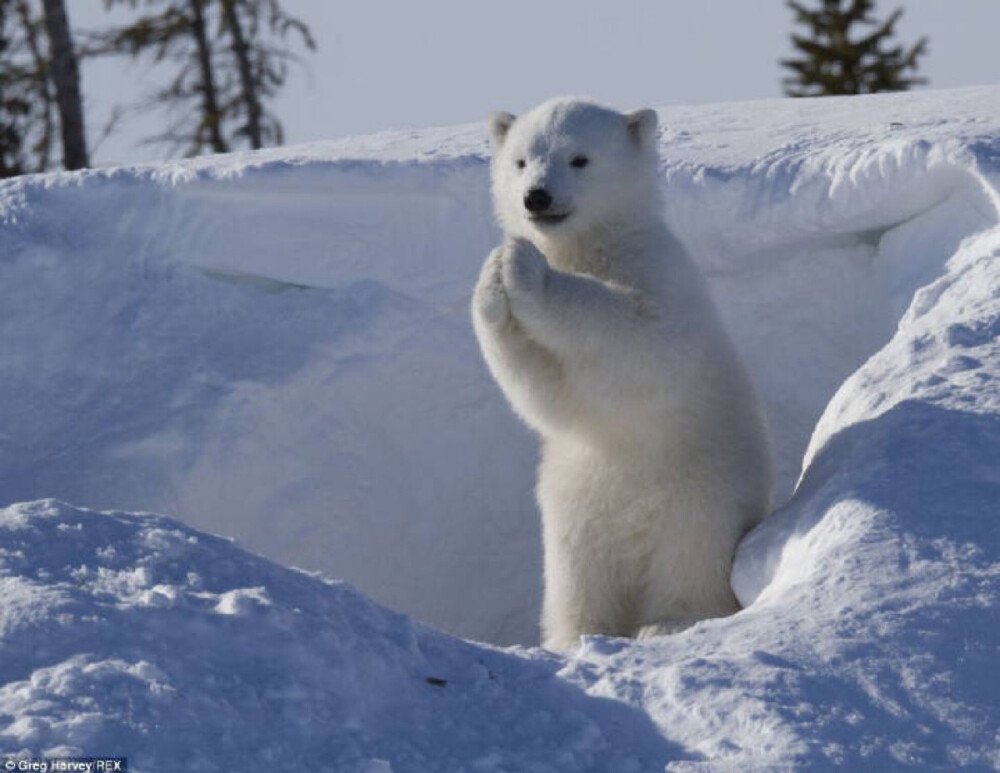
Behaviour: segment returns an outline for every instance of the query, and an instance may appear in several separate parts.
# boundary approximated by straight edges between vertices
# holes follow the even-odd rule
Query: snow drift
[[[0,751],[73,748],[95,753],[124,751],[153,770],[173,765],[166,726],[204,769],[227,769],[246,752],[335,760],[345,770],[609,770],[838,764],[854,768],[999,766],[995,610],[1000,598],[1000,381],[1000,229],[1000,91],[991,88],[852,99],[756,103],[661,110],[667,217],[701,263],[766,402],[777,447],[782,499],[795,495],[742,545],[733,575],[745,612],[645,644],[595,638],[565,661],[537,650],[501,652],[450,639],[369,604],[351,590],[269,564],[175,522],[42,503],[9,508],[3,515],[4,651]],[[478,127],[399,134],[134,169],[32,178],[1,184],[0,487],[5,502],[52,497],[103,509],[155,510],[230,536],[272,558],[349,580],[374,598],[452,632],[501,643],[533,641],[540,576],[537,524],[531,497],[535,443],[514,421],[478,358],[465,310],[478,266],[498,237],[489,215],[487,149]],[[292,725],[325,716],[326,740],[311,747]],[[184,653],[155,643],[168,627],[198,644]],[[214,652],[236,635],[248,641],[226,659]],[[150,530],[175,534],[173,548],[145,536]]]
[[[531,770],[533,763],[552,754],[552,739],[560,739],[559,769],[640,771],[678,752],[635,708],[593,696],[555,676],[559,663],[552,657],[525,658],[464,643],[415,624],[407,618],[371,604],[347,586],[286,569],[171,520],[159,516],[91,512],[50,500],[0,510],[3,657],[0,675],[0,753],[63,756],[102,754],[128,757],[132,771],[328,770],[349,773],[382,773],[386,771]]]

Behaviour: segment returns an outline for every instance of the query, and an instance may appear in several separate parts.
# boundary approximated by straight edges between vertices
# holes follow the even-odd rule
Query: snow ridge
[[[166,517],[82,510],[50,499],[0,510],[0,579],[5,601],[0,613],[4,657],[0,667],[0,754],[65,756],[102,754],[129,757],[130,771],[281,769],[285,770],[388,771],[531,770],[535,762],[554,754],[551,739],[561,739],[550,769],[644,771],[662,759],[684,753],[662,738],[648,719],[619,703],[589,696],[556,677],[557,660],[540,652],[530,659],[452,639],[369,602],[349,586],[281,567]]]
[[[0,427],[0,488],[10,506],[0,512],[0,752],[128,754],[135,770],[238,770],[268,761],[340,770],[731,770],[843,766],[854,770],[999,768],[995,610],[1000,602],[1000,532],[994,515],[1000,496],[1000,204],[1000,98],[990,88],[876,97],[663,109],[666,217],[701,263],[765,400],[778,448],[783,504],[740,548],[732,579],[745,611],[646,643],[591,637],[568,659],[535,649],[499,650],[451,638],[368,601],[349,587],[278,566],[203,531],[231,534],[270,558],[347,578],[376,599],[452,632],[504,644],[535,642],[540,568],[532,492],[534,441],[513,421],[479,360],[467,321],[468,296],[481,260],[499,237],[490,215],[485,143],[477,129],[458,127],[156,166],[0,182]],[[125,513],[151,509],[185,520]]]

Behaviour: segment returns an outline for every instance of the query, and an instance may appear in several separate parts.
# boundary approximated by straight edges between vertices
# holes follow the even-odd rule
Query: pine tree
[[[252,148],[261,148],[265,142],[283,143],[283,128],[277,117],[262,108],[262,102],[273,98],[284,84],[287,77],[288,64],[295,56],[281,42],[293,31],[310,51],[315,49],[315,43],[308,28],[299,20],[286,14],[277,0],[221,0],[223,7],[223,22],[231,42],[231,51],[239,72],[240,92],[239,113],[245,114],[245,122],[236,128],[235,134],[247,137]],[[264,38],[265,31],[270,35],[271,41]]]
[[[50,170],[57,138],[58,122],[55,93],[50,77],[47,38],[42,17],[38,15],[27,0],[0,0],[0,177]]]
[[[201,95],[202,117],[195,134],[192,150],[197,153],[196,146],[206,135],[213,152],[228,152],[228,145],[222,135],[222,125],[223,117],[219,102],[215,71],[213,64],[212,49],[206,18],[204,0],[189,0],[190,20],[189,28],[195,40],[198,64],[199,90]],[[177,85],[169,96],[182,99],[184,95],[182,81],[176,80]]]
[[[9,177],[24,174],[23,153],[23,120],[29,109],[29,103],[12,88],[14,84],[10,76],[11,66],[10,58],[11,42],[8,24],[9,19],[7,2],[0,0],[0,177]]]
[[[128,25],[90,34],[85,49],[88,56],[125,55],[136,57],[149,53],[156,64],[168,63],[173,69],[173,77],[163,86],[152,93],[138,106],[140,110],[166,109],[168,121],[164,131],[146,140],[152,143],[167,143],[173,151],[180,149],[187,155],[197,155],[205,151],[224,152],[229,149],[221,130],[222,120],[216,70],[216,55],[205,9],[210,0],[146,0],[147,11]],[[139,0],[105,0],[106,6],[126,5],[136,9]]]
[[[284,41],[289,33],[296,33],[308,49],[316,47],[307,27],[299,20],[284,13],[278,0],[146,0],[145,7],[156,10],[141,15],[130,25],[93,36],[89,48],[92,53],[142,55],[151,51],[155,62],[174,66],[174,78],[145,104],[146,108],[165,109],[172,118],[165,132],[149,139],[154,142],[165,142],[191,156],[206,152],[224,152],[244,141],[251,149],[283,142],[282,123],[265,107],[285,83],[288,63],[297,57]],[[122,4],[138,7],[138,0],[106,0],[107,5]]]
[[[48,35],[50,58],[49,73],[55,92],[59,114],[65,170],[73,170],[88,167],[89,163],[77,55],[63,0],[42,0],[46,30]]]
[[[796,74],[783,80],[786,95],[795,97],[860,94],[907,90],[912,86],[926,84],[926,79],[903,74],[917,71],[917,59],[926,52],[928,40],[925,36],[908,49],[898,45],[884,48],[895,34],[894,28],[903,11],[897,8],[884,23],[871,18],[875,0],[845,0],[822,0],[819,10],[810,10],[794,0],[788,0],[787,4],[795,13],[795,22],[809,27],[810,37],[791,34],[794,47],[802,54],[802,58],[782,60],[781,64]],[[851,32],[855,24],[868,25],[870,32],[852,40]]]
[[[235,129],[236,134],[248,138],[251,148],[261,148],[267,141],[280,145],[284,140],[284,131],[277,117],[265,110],[262,103],[275,97],[288,76],[288,63],[296,57],[282,42],[291,33],[295,33],[310,51],[317,47],[308,27],[299,20],[285,13],[278,0],[221,0],[223,9],[223,22],[230,41],[230,48],[239,73],[240,91],[240,103],[238,112],[246,115],[245,123]]]

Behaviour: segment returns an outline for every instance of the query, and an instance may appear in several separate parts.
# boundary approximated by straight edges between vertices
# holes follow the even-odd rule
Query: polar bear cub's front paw
[[[497,248],[490,254],[484,265],[474,293],[474,308],[479,317],[487,324],[499,327],[505,325],[510,316],[509,304],[503,281],[503,262],[504,248]]]
[[[547,275],[550,270],[546,259],[533,243],[525,239],[517,238],[509,240],[502,248],[503,280],[509,300],[515,305],[526,302],[540,300]]]

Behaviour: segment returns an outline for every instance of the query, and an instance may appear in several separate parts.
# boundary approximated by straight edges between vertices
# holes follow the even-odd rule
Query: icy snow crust
[[[531,499],[535,442],[518,427],[478,359],[466,314],[469,292],[481,261],[499,237],[488,210],[488,148],[479,127],[433,130],[132,169],[32,178],[0,184],[0,368],[0,491],[5,502],[57,497],[0,511],[0,751],[128,754],[137,770],[294,768],[371,771],[747,770],[798,765],[858,769],[1000,767],[1000,671],[997,667],[1000,593],[1000,227],[1000,88],[870,98],[782,101],[661,110],[667,217],[702,264],[766,402],[778,452],[781,500],[795,495],[741,545],[732,580],[746,610],[667,638],[640,643],[595,637],[566,659],[535,649],[499,650],[451,638],[373,604],[348,587],[270,563],[194,528],[232,535],[268,557],[346,579],[377,600],[452,632],[499,643],[533,642],[540,576],[537,519]],[[96,512],[79,508],[154,510],[183,519]]]

